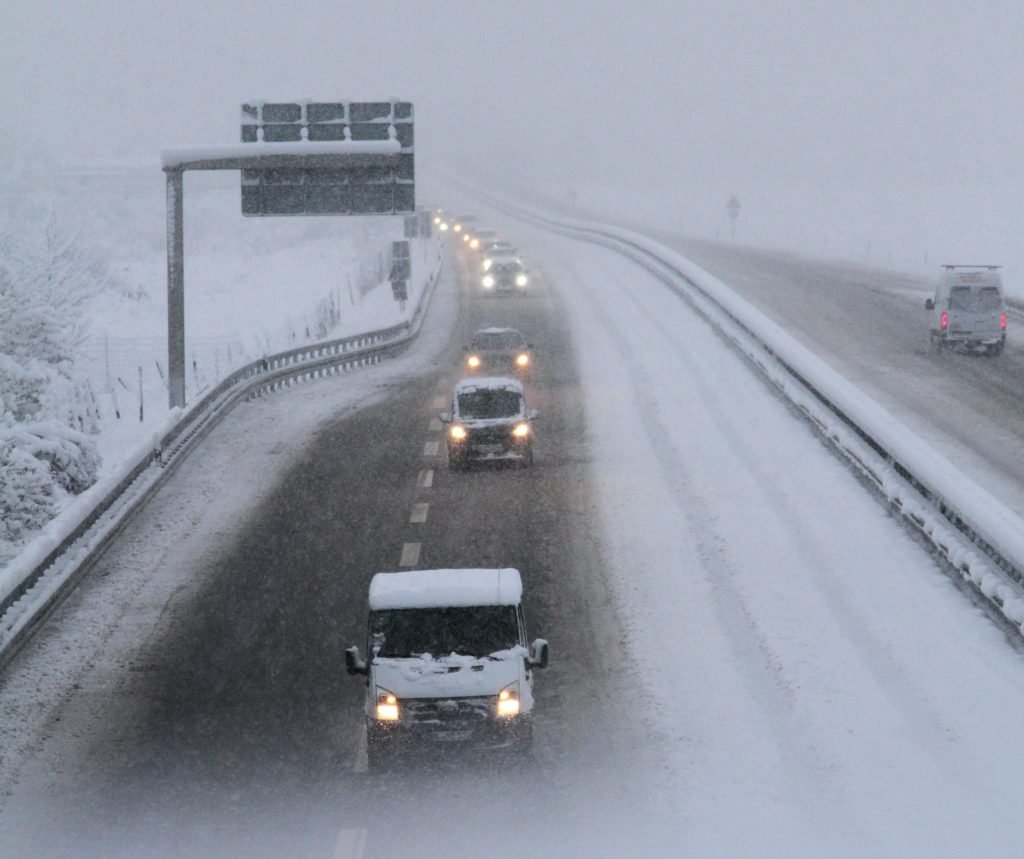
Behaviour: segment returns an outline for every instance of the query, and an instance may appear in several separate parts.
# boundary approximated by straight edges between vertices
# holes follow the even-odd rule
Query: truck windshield
[[[519,643],[516,607],[507,605],[402,609],[372,611],[370,615],[370,639],[378,657],[415,657],[427,654],[438,656],[454,653],[482,657],[498,651],[511,649]]]
[[[950,309],[975,312],[997,310],[1001,308],[1002,302],[999,290],[994,287],[973,288],[969,287],[956,287],[950,290],[949,305]]]
[[[503,389],[481,389],[469,391],[458,395],[458,405],[459,415],[465,419],[489,419],[514,417],[520,414],[521,409],[520,396],[516,390]]]

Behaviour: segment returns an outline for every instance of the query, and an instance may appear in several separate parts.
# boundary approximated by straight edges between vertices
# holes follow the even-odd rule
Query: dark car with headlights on
[[[439,418],[447,427],[447,445],[449,468],[453,470],[464,470],[472,461],[513,461],[527,467],[533,464],[533,423],[538,417],[537,410],[527,410],[523,386],[518,379],[503,377],[481,377],[462,380],[455,386],[450,413],[442,413]]]
[[[523,334],[515,328],[489,327],[477,331],[466,350],[466,360],[465,365],[468,372],[489,375],[512,373],[521,378],[527,378],[533,365],[532,345],[527,342]]]

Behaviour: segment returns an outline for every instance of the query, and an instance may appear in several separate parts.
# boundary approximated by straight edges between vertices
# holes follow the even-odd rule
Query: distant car
[[[933,353],[949,347],[967,351],[981,351],[993,355],[999,355],[1004,350],[1007,327],[1007,314],[1002,284],[998,266],[945,265],[938,283],[934,299],[929,298],[924,305],[932,312],[930,331],[930,343]]]
[[[493,258],[499,256],[515,256],[517,252],[515,247],[506,241],[497,240],[483,245],[482,256],[482,268],[485,272],[489,267]]]
[[[454,388],[450,412],[442,413],[439,418],[447,427],[447,446],[449,469],[462,471],[473,461],[516,461],[528,468],[533,462],[533,423],[538,417],[537,411],[527,409],[523,385],[519,380],[507,377],[482,377],[461,380]]]
[[[466,351],[466,367],[471,372],[478,372],[482,374],[513,373],[520,377],[528,377],[533,365],[532,347],[521,332],[513,328],[488,327],[477,331]]]
[[[470,214],[456,216],[452,221],[452,230],[456,233],[461,233],[471,227],[477,220],[477,216]]]
[[[509,294],[525,294],[529,285],[529,276],[522,262],[518,257],[509,255],[496,255],[488,258],[485,264],[485,269],[481,275],[480,281],[481,287],[485,295]]]
[[[497,241],[497,234],[494,230],[488,229],[472,229],[468,244],[471,250],[482,253],[484,248],[488,245]]]

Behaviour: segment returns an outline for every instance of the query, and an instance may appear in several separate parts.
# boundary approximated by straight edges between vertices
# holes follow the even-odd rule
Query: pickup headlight
[[[495,280],[493,276],[488,274],[483,277],[482,281],[482,285],[486,288],[491,288],[495,285]]]
[[[457,424],[451,426],[449,432],[450,438],[456,441],[461,441],[465,439],[467,434],[465,428]]]
[[[518,274],[515,282],[517,286],[522,287],[526,287],[528,280],[526,274]]]
[[[520,367],[525,367],[529,365],[530,361],[529,355],[525,353],[520,353],[516,358],[516,365]]]
[[[524,439],[530,435],[530,427],[528,423],[520,423],[515,425],[512,433],[515,438],[520,439]]]
[[[480,358],[476,355],[470,355],[467,360],[468,366],[474,369],[480,367]]]
[[[497,716],[505,718],[510,718],[520,715],[519,681],[516,682],[505,688],[500,691],[497,698]]]
[[[399,721],[399,705],[397,697],[393,693],[376,686],[376,701],[375,716],[378,721]]]

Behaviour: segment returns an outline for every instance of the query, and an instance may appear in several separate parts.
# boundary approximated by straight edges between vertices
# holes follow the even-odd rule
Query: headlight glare
[[[480,358],[476,355],[471,355],[467,360],[468,366],[475,369],[479,367],[481,363]]]
[[[493,276],[488,274],[483,277],[482,283],[485,288],[491,288],[495,285],[495,280]]]
[[[399,717],[399,705],[397,697],[392,693],[377,686],[376,705],[376,718],[380,721],[398,721]]]
[[[519,439],[523,439],[529,436],[530,432],[529,424],[525,423],[518,423],[513,430],[513,436]]]
[[[523,287],[527,285],[528,280],[526,274],[519,274],[516,278],[516,286]]]
[[[520,712],[520,704],[518,682],[517,682],[500,691],[497,700],[497,713],[499,717],[511,717],[518,716]]]
[[[516,362],[517,366],[521,367],[525,367],[529,365],[530,361],[529,355],[525,353],[520,353],[516,358]]]
[[[452,439],[458,441],[464,440],[467,434],[465,428],[460,425],[455,424],[450,427],[449,434]]]

